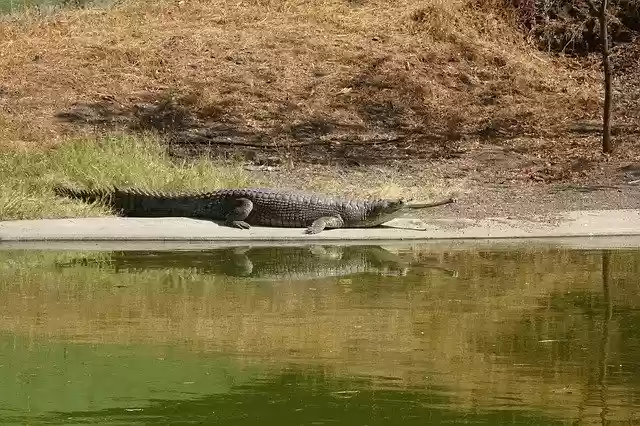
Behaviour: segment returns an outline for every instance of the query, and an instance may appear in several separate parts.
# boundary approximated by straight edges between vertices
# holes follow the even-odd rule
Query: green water
[[[119,424],[336,425],[433,424],[535,425],[640,424],[640,250],[589,251],[541,248],[517,250],[441,250],[429,246],[396,247],[293,247],[164,252],[96,252],[0,251],[0,424]]]

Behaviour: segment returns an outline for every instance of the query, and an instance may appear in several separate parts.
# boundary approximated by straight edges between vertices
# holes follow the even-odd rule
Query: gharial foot
[[[250,229],[251,227],[245,220],[249,215],[253,209],[253,205],[252,201],[246,198],[236,198],[238,199],[232,200],[233,206],[231,210],[226,214],[225,221],[226,225],[232,227],[240,229]]]
[[[249,224],[244,221],[236,220],[232,220],[234,221],[229,221],[226,223],[227,225],[228,226],[240,229],[250,229],[251,227]]]
[[[327,216],[316,219],[306,230],[305,233],[310,234],[316,234],[322,231],[326,228],[339,228],[343,226],[344,222],[341,217],[333,216]]]
[[[306,227],[305,233],[308,234],[316,234],[324,230],[325,228],[324,224],[317,224],[314,222],[315,223],[307,228]]]

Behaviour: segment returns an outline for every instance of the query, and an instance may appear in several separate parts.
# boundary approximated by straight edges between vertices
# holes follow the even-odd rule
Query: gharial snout
[[[437,201],[430,203],[415,203],[410,199],[405,202],[404,208],[411,209],[420,209],[440,206],[456,202],[455,198],[449,198]]]

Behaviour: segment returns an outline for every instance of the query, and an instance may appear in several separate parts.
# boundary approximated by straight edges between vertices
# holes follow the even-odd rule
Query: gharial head
[[[364,222],[363,220],[365,226],[376,226],[384,223],[401,216],[412,200],[408,199],[400,198],[398,199],[388,199],[376,200],[370,203],[367,207]]]

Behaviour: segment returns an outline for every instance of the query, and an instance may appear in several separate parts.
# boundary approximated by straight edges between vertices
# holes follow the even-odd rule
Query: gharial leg
[[[233,227],[241,229],[250,229],[251,226],[244,221],[249,215],[253,209],[253,205],[252,201],[246,198],[238,198],[233,200],[235,204],[232,210],[226,215],[225,222],[227,226]]]
[[[342,218],[338,216],[326,216],[316,219],[306,230],[306,234],[316,234],[322,231],[327,228],[340,228],[344,226],[344,222]]]

